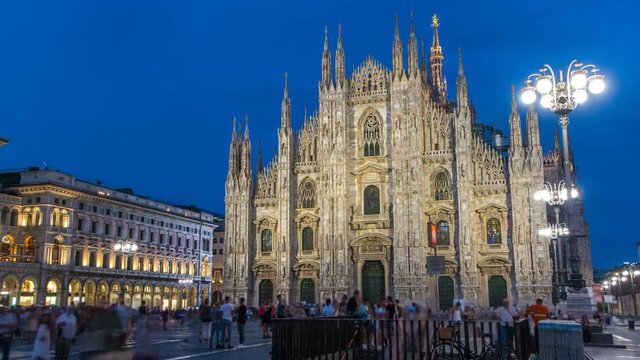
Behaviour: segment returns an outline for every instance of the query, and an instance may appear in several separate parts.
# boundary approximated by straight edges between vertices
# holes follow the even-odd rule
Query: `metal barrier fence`
[[[278,319],[273,321],[271,355],[273,360],[324,359],[338,360],[367,359],[405,359],[410,360],[427,359],[438,338],[434,334],[437,328],[451,326],[451,321],[433,320],[411,320],[407,319],[387,320],[358,320],[351,318],[328,318]],[[494,345],[499,337],[499,320],[466,320],[459,325],[458,340],[478,355],[482,350],[482,334],[492,333]],[[520,359],[528,359],[532,351],[532,337],[530,333],[528,319],[517,321],[514,331],[514,344],[511,344]]]

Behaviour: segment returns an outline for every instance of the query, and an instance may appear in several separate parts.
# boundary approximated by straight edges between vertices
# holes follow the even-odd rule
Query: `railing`
[[[271,355],[274,360],[321,359],[390,359],[427,359],[436,342],[434,335],[435,329],[451,325],[451,321],[433,320],[411,320],[407,319],[389,320],[358,320],[351,318],[329,318],[277,319],[273,321],[273,338]],[[467,320],[461,323],[458,338],[472,352],[478,354],[483,350],[482,334],[493,333],[493,343],[496,344],[499,334],[499,320]],[[531,353],[532,338],[529,332],[528,320],[524,319],[515,324],[515,344],[511,344],[518,355],[518,359],[528,359]]]

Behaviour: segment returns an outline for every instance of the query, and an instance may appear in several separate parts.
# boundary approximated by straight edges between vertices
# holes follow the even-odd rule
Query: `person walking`
[[[138,315],[136,321],[136,339],[140,341],[146,337],[147,333],[148,308],[147,308],[145,300],[142,300],[141,304],[138,309]]]
[[[240,304],[236,310],[237,324],[238,329],[239,343],[238,348],[244,348],[245,346],[244,342],[245,342],[244,330],[247,319],[247,307],[245,304],[245,299],[241,297],[239,300],[239,304]]]
[[[276,318],[286,318],[287,316],[287,309],[285,300],[284,300],[280,294],[278,294],[277,297],[276,314]]]
[[[336,309],[334,308],[332,304],[331,299],[327,298],[325,302],[325,305],[322,310],[322,316],[326,317],[330,317],[335,316]]]
[[[69,354],[70,346],[76,335],[77,329],[77,320],[72,307],[68,307],[65,312],[58,317],[56,321],[57,337],[55,344],[55,360],[69,360]]]
[[[34,341],[34,345],[31,360],[50,360],[51,331],[51,315],[48,313],[46,313],[41,316]]]
[[[209,348],[213,348],[215,344],[215,349],[221,349],[222,347],[223,336],[222,331],[222,313],[217,302],[214,305],[213,303],[210,310],[211,312],[211,316],[212,320],[211,325],[211,335],[209,343]]]
[[[167,331],[167,324],[169,316],[169,312],[168,308],[164,308],[164,309],[161,313],[161,318],[163,325],[163,331]]]
[[[498,309],[498,314],[500,318],[500,343],[504,345],[513,346],[514,326],[514,322],[518,317],[518,313],[514,308],[510,306],[510,301],[506,297],[503,301],[503,306]]]
[[[234,308],[232,304],[229,296],[225,296],[224,304],[220,308],[222,315],[222,334],[224,337],[224,341],[223,348],[225,343],[228,349],[234,349],[231,345],[231,331],[232,315]]]
[[[273,315],[273,308],[271,305],[271,300],[267,299],[264,304],[260,309],[259,313],[261,318],[263,334],[263,338],[271,338],[269,331]]]
[[[212,328],[211,324],[212,320],[211,315],[211,311],[208,298],[205,298],[203,303],[199,307],[198,312],[201,323],[201,329],[199,343],[207,344],[210,340],[211,336],[211,328]]]
[[[540,298],[536,299],[536,304],[529,306],[528,312],[532,316],[534,323],[535,350],[537,354],[539,351],[539,334],[538,325],[539,321],[543,320],[547,320],[549,316],[549,310],[547,306],[543,304],[543,300]]]
[[[9,360],[11,346],[13,335],[13,333],[17,326],[17,320],[14,314],[7,311],[6,307],[0,304],[0,346],[2,349],[2,360]]]

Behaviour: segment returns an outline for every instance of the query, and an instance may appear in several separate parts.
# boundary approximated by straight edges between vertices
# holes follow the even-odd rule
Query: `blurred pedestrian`
[[[201,329],[199,343],[206,343],[210,341],[211,335],[211,310],[209,306],[209,302],[208,298],[205,298],[203,303],[200,306],[198,310],[199,314],[199,318],[201,322]]]
[[[9,360],[10,351],[12,342],[13,332],[17,326],[17,320],[14,314],[7,311],[6,307],[0,304],[0,347],[2,347],[2,360]]]
[[[224,336],[224,342],[228,349],[232,349],[231,342],[231,331],[232,315],[234,308],[232,304],[231,305],[231,300],[229,296],[226,296],[223,304],[220,308],[222,312],[222,333]]]
[[[169,312],[168,308],[165,307],[163,311],[161,313],[161,318],[163,325],[163,331],[167,331],[167,324],[169,316]]]
[[[264,304],[260,309],[259,314],[261,318],[263,335],[263,338],[271,338],[269,331],[273,315],[273,308],[271,305],[271,300],[267,299]]]
[[[69,360],[69,354],[70,346],[76,335],[77,329],[77,320],[72,307],[68,307],[65,312],[58,317],[56,321],[57,337],[55,344],[55,360]]]
[[[238,307],[236,311],[239,341],[238,348],[244,348],[245,346],[244,342],[245,342],[244,330],[247,318],[247,308],[245,304],[245,299],[241,297],[239,300],[240,305]]]
[[[51,315],[48,313],[44,313],[41,317],[38,327],[35,339],[34,340],[34,345],[31,360],[50,360],[51,330]]]

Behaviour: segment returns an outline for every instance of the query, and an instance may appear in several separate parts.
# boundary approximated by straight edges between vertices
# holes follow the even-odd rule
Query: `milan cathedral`
[[[252,171],[251,146],[248,125],[241,136],[235,124],[230,146],[226,191],[226,227],[224,293],[235,298],[244,297],[253,305],[280,294],[291,303],[318,303],[327,298],[338,298],[358,288],[372,303],[387,295],[436,307],[450,307],[458,298],[480,307],[498,306],[507,297],[519,303],[532,303],[537,296],[551,302],[554,265],[549,240],[538,233],[548,223],[545,205],[533,201],[533,194],[543,186],[546,165],[561,167],[561,159],[546,160],[541,147],[537,113],[530,107],[522,124],[514,94],[509,119],[510,134],[507,138],[494,128],[480,123],[470,102],[461,53],[459,57],[455,99],[451,101],[442,67],[444,58],[439,36],[439,20],[432,16],[433,38],[427,61],[423,44],[420,54],[412,16],[405,56],[397,19],[392,50],[392,70],[370,56],[348,76],[340,28],[333,63],[326,28],[319,93],[319,110],[306,118],[299,132],[292,129],[289,91],[285,80],[277,153],[264,167],[259,153],[256,179]],[[438,275],[428,274],[427,256],[444,256],[444,271]],[[429,244],[427,229],[434,228],[434,240]]]

